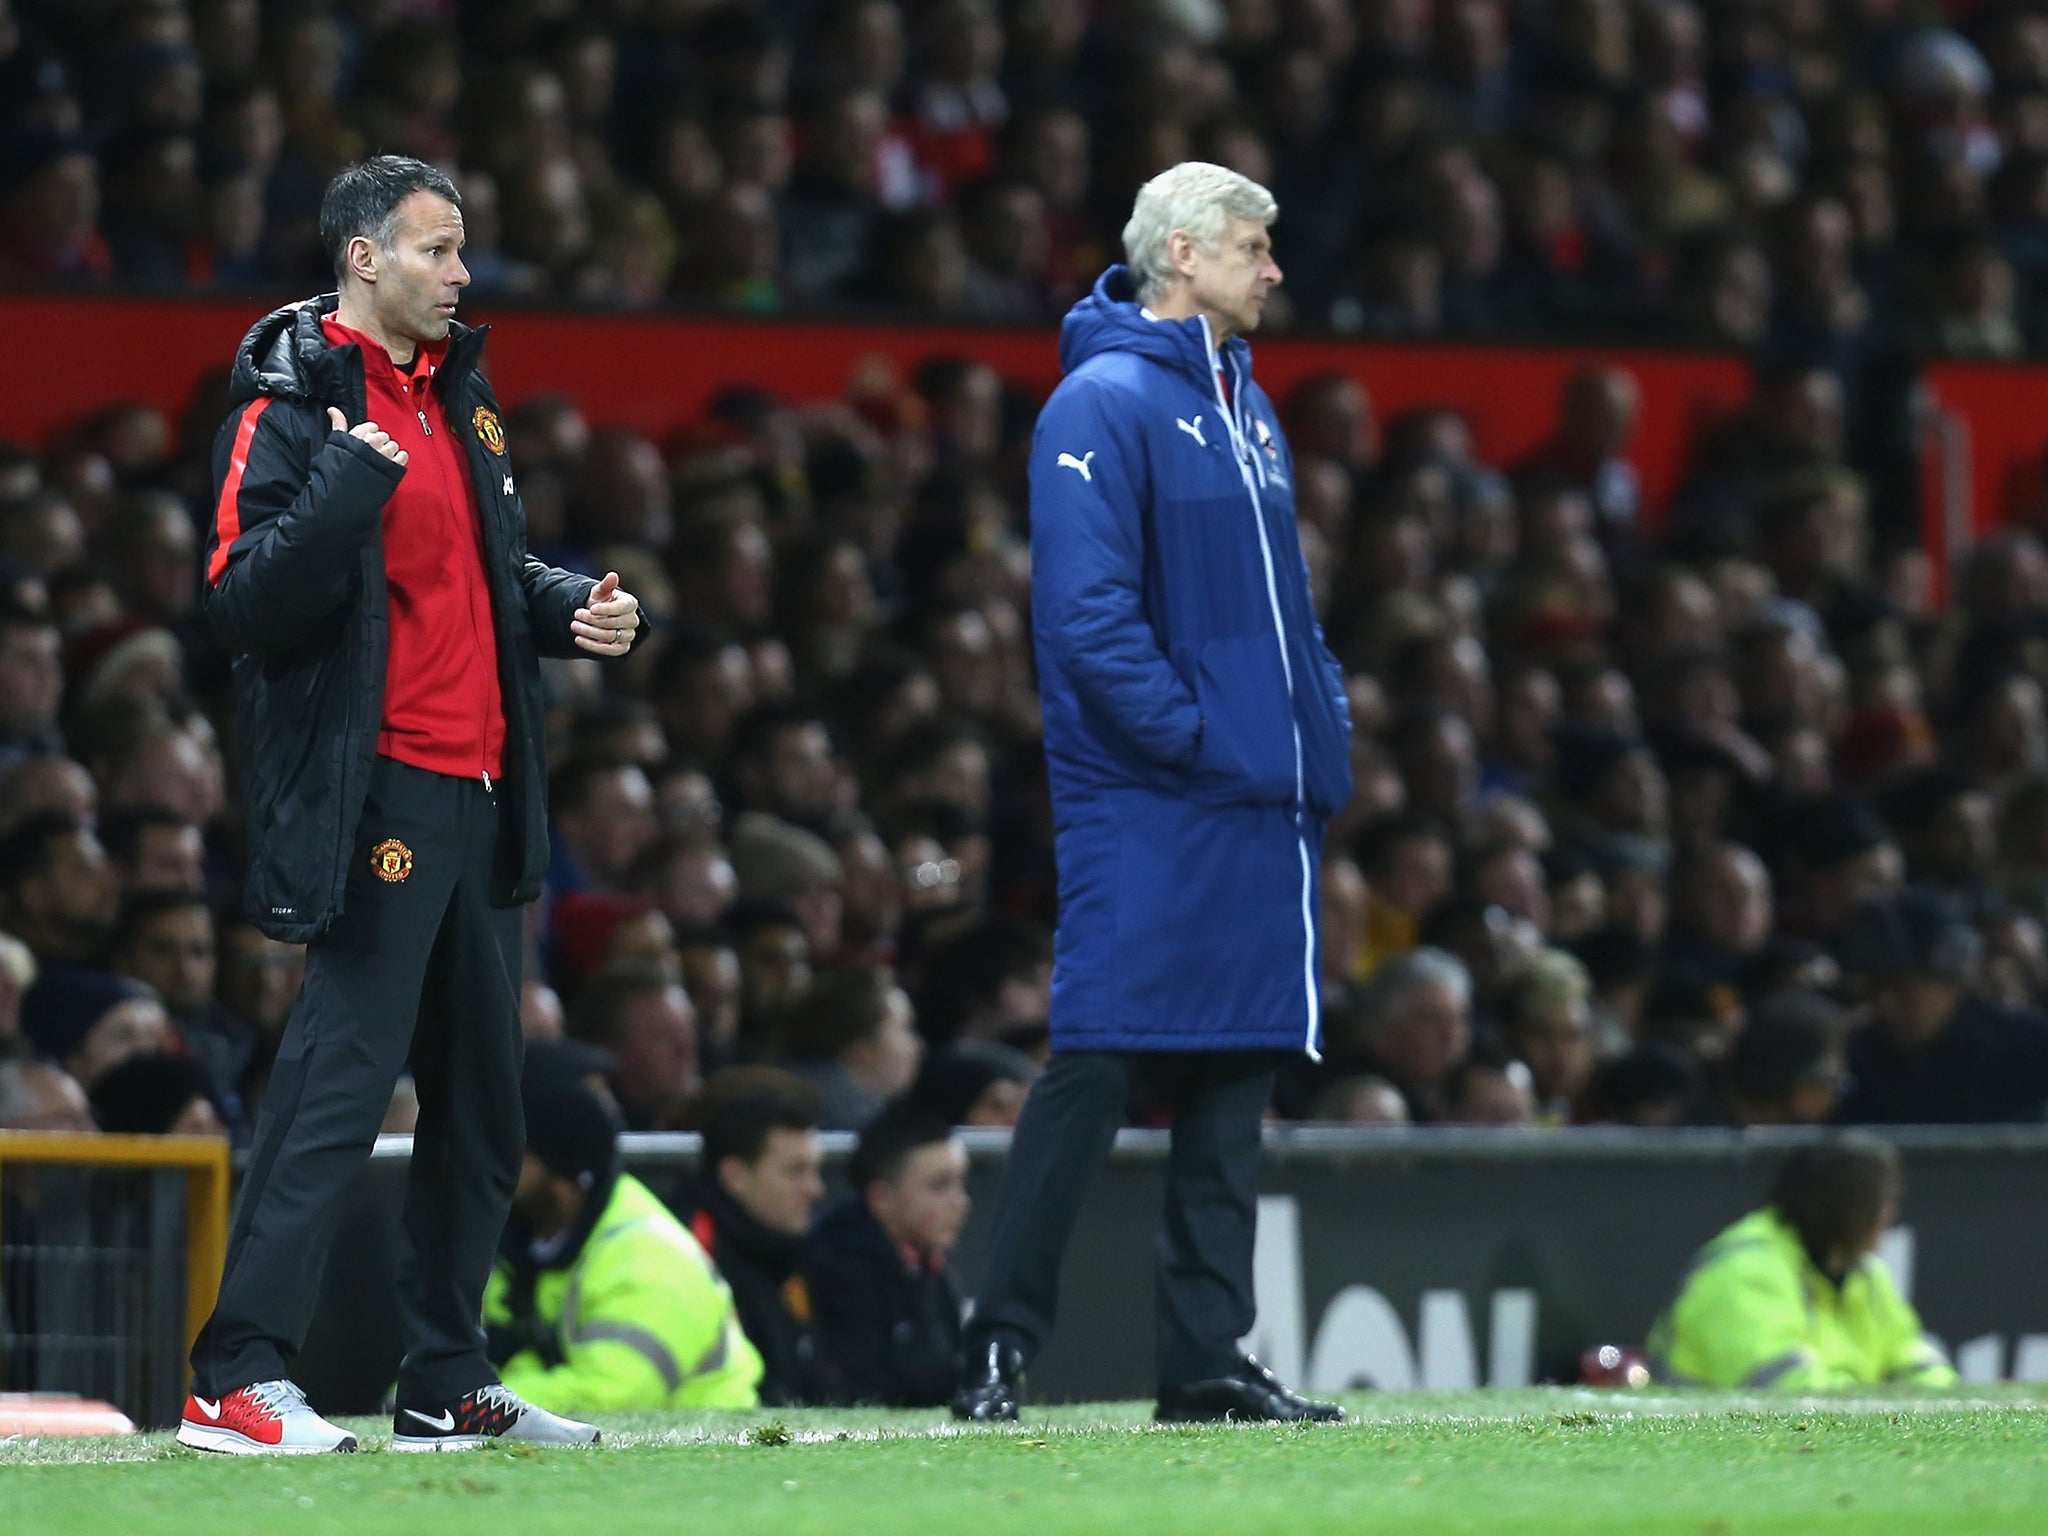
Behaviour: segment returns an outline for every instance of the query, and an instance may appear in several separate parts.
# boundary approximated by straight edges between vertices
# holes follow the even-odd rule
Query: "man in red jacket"
[[[356,1437],[315,1414],[289,1376],[315,1304],[342,1194],[368,1153],[398,1077],[410,1065],[421,1099],[404,1219],[396,1448],[596,1442],[597,1430],[542,1412],[503,1389],[487,1361],[480,1303],[523,1158],[519,1018],[522,905],[537,896],[546,865],[544,726],[538,655],[625,655],[638,625],[637,604],[610,573],[599,583],[530,559],[496,400],[479,369],[483,336],[452,321],[466,274],[459,193],[445,175],[418,161],[386,156],[345,168],[327,188],[320,219],[340,292],[266,317],[243,343],[229,390],[236,406],[215,444],[217,507],[207,558],[207,618],[235,654],[238,743],[248,827],[247,911],[272,938],[308,944],[307,972],[261,1110],[215,1311],[193,1348],[194,1381],[178,1440],[196,1449],[263,1454],[356,1449]]]

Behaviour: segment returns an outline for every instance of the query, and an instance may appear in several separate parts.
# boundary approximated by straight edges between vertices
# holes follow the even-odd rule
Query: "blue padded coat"
[[[1060,900],[1051,1022],[1055,1050],[1291,1050],[1319,1056],[1318,872],[1324,827],[1351,793],[1348,711],[1341,670],[1322,639],[1297,538],[1289,451],[1270,401],[1251,379],[1249,346],[1237,337],[1217,349],[1204,319],[1155,320],[1139,307],[1128,269],[1113,266],[1065,319],[1060,342],[1064,377],[1038,419],[1030,463],[1034,630],[1054,812]]]

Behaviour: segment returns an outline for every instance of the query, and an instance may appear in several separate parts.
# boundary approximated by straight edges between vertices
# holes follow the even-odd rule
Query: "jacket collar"
[[[1215,393],[1213,370],[1220,364],[1229,371],[1233,391],[1239,391],[1251,372],[1250,346],[1243,336],[1232,336],[1220,347],[1213,346],[1207,322],[1199,316],[1181,320],[1151,319],[1137,301],[1137,279],[1127,266],[1114,265],[1099,277],[1091,293],[1075,304],[1062,323],[1059,355],[1063,371],[1070,373],[1099,352],[1133,351],[1188,377],[1205,397]]]
[[[249,330],[238,349],[229,384],[230,403],[237,406],[262,395],[311,404],[346,399],[349,366],[358,360],[359,348],[333,345],[321,327],[321,318],[339,311],[338,293],[327,293],[274,310]],[[439,372],[442,390],[450,390],[478,367],[490,327],[471,327],[453,321],[447,350]]]
[[[780,1279],[796,1272],[805,1254],[806,1238],[777,1231],[760,1222],[726,1192],[713,1176],[704,1173],[697,1178],[699,1208],[710,1216],[716,1242],[729,1246],[748,1262]]]

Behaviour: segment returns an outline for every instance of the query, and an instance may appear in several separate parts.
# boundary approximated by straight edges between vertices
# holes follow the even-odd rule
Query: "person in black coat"
[[[822,1345],[853,1402],[891,1407],[931,1407],[948,1402],[956,1380],[961,1338],[961,1300],[946,1263],[971,1207],[965,1186],[967,1154],[947,1122],[901,1104],[885,1112],[863,1133],[851,1163],[854,1193],[827,1209],[814,1231],[806,1268]]]
[[[354,1450],[357,1437],[317,1416],[288,1377],[311,1322],[343,1195],[368,1157],[400,1074],[410,1069],[420,1101],[398,1270],[402,1335],[394,1431],[401,1449],[504,1438],[594,1443],[598,1431],[555,1419],[505,1396],[486,1355],[480,1304],[525,1155],[519,1096],[523,906],[539,896],[546,866],[546,717],[539,658],[627,655],[640,619],[630,593],[532,559],[497,402],[482,368],[486,333],[453,321],[463,287],[461,194],[444,173],[416,160],[384,155],[340,170],[324,193],[319,222],[339,290],[277,310],[253,326],[238,351],[212,459],[214,511],[206,542],[202,609],[215,638],[231,653],[247,850],[244,911],[273,940],[307,944],[306,977],[276,1055],[240,1192],[216,1305],[192,1348],[193,1383],[179,1443],[218,1452]]]
[[[807,1237],[824,1192],[816,1094],[797,1077],[771,1067],[741,1066],[724,1069],[709,1080],[695,1112],[703,1143],[700,1167],[684,1180],[671,1204],[711,1258],[732,1291],[741,1327],[764,1361],[759,1393],[763,1406],[829,1406],[849,1400],[818,1340],[813,1298],[803,1268]]]
[[[1929,1124],[2036,1120],[2048,1106],[2048,1021],[2036,1014],[2008,1011],[1965,991],[1978,966],[1982,940],[1955,903],[1937,889],[1922,886],[1871,901],[1858,911],[1843,946],[1842,968],[1870,988],[1872,1020],[1851,1041],[1848,1062],[1851,1084],[1836,1117],[1849,1124]]]

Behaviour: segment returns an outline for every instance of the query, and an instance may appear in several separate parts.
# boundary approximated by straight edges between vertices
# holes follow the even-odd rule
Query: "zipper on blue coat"
[[[1240,371],[1232,368],[1238,384],[1231,399],[1225,399],[1220,370],[1222,359],[1216,354],[1207,318],[1200,319],[1209,364],[1208,373],[1218,404],[1222,407],[1242,485],[1253,508],[1269,601],[1287,689],[1296,771],[1296,801],[1294,821],[1302,878],[1301,896],[1305,938],[1304,980],[1307,1023],[1303,1049],[1312,1061],[1322,1060],[1316,1043],[1320,1028],[1320,994],[1315,962],[1316,935],[1312,905],[1312,867],[1302,815],[1305,804],[1305,770],[1300,724],[1295,714],[1295,690],[1287,629],[1281,609],[1270,535],[1266,525],[1262,499],[1254,482],[1254,473],[1263,484],[1263,472],[1248,466],[1249,449],[1232,406],[1243,399],[1244,381]]]

